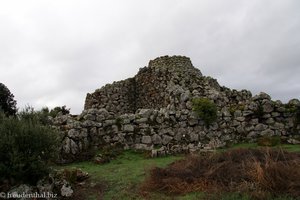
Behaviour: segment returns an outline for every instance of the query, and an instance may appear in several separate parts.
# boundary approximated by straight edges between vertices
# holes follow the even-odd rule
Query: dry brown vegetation
[[[209,153],[198,155],[191,155],[184,159],[173,163],[165,168],[153,168],[146,179],[141,188],[142,193],[146,195],[149,191],[162,192],[173,194],[183,194],[196,191],[210,192],[238,192],[245,193],[256,199],[265,199],[283,195],[287,195],[291,197],[300,197],[300,154],[265,148],[263,149],[237,149],[219,153]]]

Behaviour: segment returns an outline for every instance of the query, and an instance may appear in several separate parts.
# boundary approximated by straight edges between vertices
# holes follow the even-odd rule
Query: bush
[[[194,111],[197,113],[198,117],[202,119],[205,123],[207,127],[208,126],[217,120],[217,108],[215,104],[213,102],[206,98],[196,98],[192,100],[193,107],[193,111]]]
[[[0,181],[8,180],[12,183],[10,184],[23,183],[35,184],[38,180],[49,172],[49,164],[57,157],[59,140],[58,133],[48,126],[42,125],[35,114],[33,110],[30,111],[24,111],[17,117],[7,117],[2,114],[0,117]]]

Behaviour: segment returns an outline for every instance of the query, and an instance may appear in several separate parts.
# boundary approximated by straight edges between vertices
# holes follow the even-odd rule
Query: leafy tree
[[[8,116],[15,115],[17,111],[16,105],[16,101],[14,100],[14,96],[6,86],[2,83],[0,83],[0,110],[1,110]]]

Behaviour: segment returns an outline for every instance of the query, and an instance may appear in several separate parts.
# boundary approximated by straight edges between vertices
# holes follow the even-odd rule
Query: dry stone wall
[[[240,91],[232,90],[220,86],[215,79],[203,76],[199,70],[194,68],[189,58],[181,56],[164,56],[149,62],[148,67],[142,68],[135,77],[107,85],[86,96],[85,109],[81,115],[75,117],[69,116],[60,116],[54,120],[54,125],[60,129],[63,135],[61,151],[61,161],[66,162],[86,157],[88,152],[92,149],[98,149],[107,145],[121,144],[125,148],[151,150],[154,155],[161,154],[168,154],[185,151],[193,151],[201,149],[209,149],[223,146],[229,143],[234,143],[244,141],[253,141],[262,136],[279,136],[286,141],[298,142],[292,138],[300,134],[300,124],[297,120],[297,109],[299,110],[300,103],[298,99],[291,100],[288,104],[284,104],[279,101],[272,101],[269,95],[262,93],[253,97],[249,91],[245,90]],[[202,121],[192,110],[192,98],[203,97],[208,98],[218,106],[218,120],[207,128]]]

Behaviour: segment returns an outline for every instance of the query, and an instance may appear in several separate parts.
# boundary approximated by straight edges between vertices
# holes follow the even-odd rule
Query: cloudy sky
[[[76,114],[82,111],[86,94],[108,83],[134,76],[140,67],[146,66],[149,60],[164,55],[184,55],[190,57],[195,67],[199,68],[203,74],[217,78],[220,84],[235,89],[249,89],[254,95],[263,90],[270,94],[273,99],[279,99],[285,102],[290,98],[300,98],[300,0],[161,0],[23,0],[0,0],[0,82],[4,83],[15,96],[19,108],[30,105],[38,109],[44,106],[52,107],[66,105]]]

